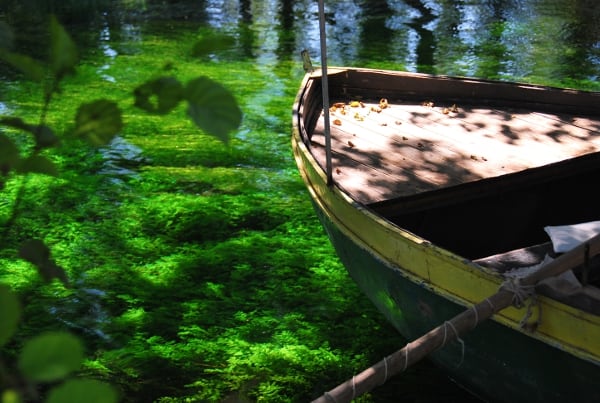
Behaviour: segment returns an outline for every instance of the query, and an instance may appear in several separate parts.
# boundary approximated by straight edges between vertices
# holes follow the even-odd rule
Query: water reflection
[[[464,1],[443,2],[411,0],[386,2],[371,0],[360,1],[338,0],[326,2],[328,57],[331,64],[394,67],[411,71],[505,79],[568,84],[576,80],[595,80],[599,74],[600,47],[597,23],[600,19],[600,3],[584,0],[571,0],[568,5],[559,0],[503,2],[492,0],[482,2]],[[237,27],[245,54],[252,54],[264,47],[276,50],[274,55],[279,60],[297,57],[298,52],[306,47],[314,57],[320,54],[317,2],[308,0],[293,2],[287,0],[259,1],[244,0],[236,3],[239,7],[233,7],[230,2],[212,6],[211,21],[220,28]],[[268,20],[261,11],[266,8],[271,12]]]
[[[395,68],[421,72],[568,84],[581,80],[595,81],[600,74],[600,3],[592,0],[482,1],[461,0],[449,1],[419,0],[332,0],[326,2],[328,57],[330,64]],[[67,23],[85,23],[98,34],[103,47],[109,44],[102,41],[108,31],[115,40],[120,35],[125,37],[136,31],[143,31],[150,21],[167,20],[192,22],[189,28],[206,26],[235,33],[238,38],[240,56],[257,58],[257,64],[299,60],[299,51],[307,48],[315,59],[320,53],[317,1],[311,0],[207,0],[201,1],[183,0],[167,2],[147,0],[137,1],[78,3],[77,11],[89,4],[86,20],[75,20],[67,7],[58,7],[55,11],[62,14]],[[11,23],[22,24],[30,39],[32,32],[31,21],[40,21],[13,0],[0,4],[0,17]],[[20,44],[39,52],[33,43],[40,42],[21,38]],[[48,2],[28,0],[43,5],[32,10],[48,11]],[[180,27],[170,24],[170,31],[177,31]],[[149,25],[150,32],[155,33],[156,25]]]
[[[107,23],[100,32],[100,44],[99,46],[105,57],[106,57],[107,63],[103,64],[98,70],[101,77],[107,81],[115,83],[116,81],[114,77],[106,73],[107,70],[110,69],[112,60],[117,57],[118,53],[116,50],[111,47],[110,42],[111,38],[110,33],[110,29]]]
[[[535,2],[498,2],[492,1],[474,4],[456,2],[451,8],[444,7],[436,29],[437,44],[436,49],[436,60],[437,70],[445,73],[505,79],[528,79],[533,81],[556,80],[567,82],[573,79],[594,80],[597,76],[599,64],[589,62],[597,59],[598,50],[593,48],[593,43],[598,41],[597,30],[588,29],[598,21],[599,4],[583,1],[571,1],[569,5],[554,0]],[[588,17],[581,17],[583,9]]]
[[[406,27],[410,27],[409,36],[405,42],[408,44],[407,49],[408,56],[405,61],[406,69],[410,70],[430,73],[434,73],[435,58],[434,53],[436,40],[434,33],[437,24],[438,14],[435,10],[435,5],[426,5],[419,1],[409,0],[407,2],[411,8],[407,15],[410,17],[400,24],[398,31],[402,31]],[[398,12],[401,10],[397,9],[394,11]]]
[[[598,79],[600,71],[600,1],[588,0],[326,0],[328,55],[330,64],[404,69],[412,71],[516,80],[600,89]],[[244,112],[252,117],[237,135],[239,147],[248,147],[244,162],[262,159],[255,164],[270,169],[266,155],[284,155],[289,159],[289,110],[274,110],[273,99],[291,99],[290,85],[297,86],[302,72],[300,50],[307,48],[316,62],[321,51],[316,0],[68,0],[62,3],[54,0],[1,0],[0,17],[15,28],[17,48],[39,59],[45,55],[47,38],[42,22],[44,13],[54,11],[75,37],[84,57],[98,67],[98,76],[113,83],[110,68],[119,57],[139,52],[138,45],[150,37],[162,36],[187,40],[208,29],[224,30],[237,38],[237,47],[229,57],[248,62],[251,72],[243,76],[240,85],[253,89],[244,93]],[[120,139],[102,150],[106,162],[103,172],[116,178],[134,173],[136,167],[127,164],[140,162],[141,153]],[[0,101],[0,114],[10,113]],[[263,189],[276,187],[264,181]],[[290,175],[297,175],[296,168],[289,168]],[[256,135],[262,131],[268,136]]]
[[[267,1],[253,2],[249,4],[251,8],[245,12],[251,16],[249,29],[252,33],[253,42],[252,53],[255,60],[255,66],[262,76],[267,78],[266,85],[262,86],[262,90],[255,93],[252,101],[247,103],[249,108],[254,108],[257,115],[262,116],[268,121],[275,123],[276,118],[268,115],[265,107],[273,97],[282,96],[285,90],[285,85],[273,69],[279,59],[278,50],[281,43],[282,30],[276,29],[270,29],[270,27],[274,27],[279,25],[278,15],[277,13],[279,0],[265,0]]]

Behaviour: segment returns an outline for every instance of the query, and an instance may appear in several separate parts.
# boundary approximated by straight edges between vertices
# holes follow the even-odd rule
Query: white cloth
[[[579,291],[583,287],[573,272],[573,270],[569,270],[555,277],[551,277],[541,281],[540,284],[544,284],[555,290],[559,290],[562,294],[570,295]],[[522,278],[532,274],[553,260],[550,256],[546,255],[543,261],[538,264],[532,266],[517,268],[504,273],[505,278]]]
[[[560,226],[546,226],[544,229],[551,239],[555,253],[564,253],[574,248],[596,235],[600,233],[600,221],[593,221],[584,223]]]

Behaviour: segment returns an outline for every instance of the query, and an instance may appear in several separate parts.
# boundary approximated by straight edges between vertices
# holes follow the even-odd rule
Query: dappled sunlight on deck
[[[513,173],[554,163],[600,150],[600,121],[589,117],[504,107],[447,103],[438,105],[435,100],[424,99],[418,102],[396,102],[381,110],[377,99],[349,104],[356,99],[334,99],[330,113],[332,141],[332,155],[333,177],[337,184],[358,200],[367,204],[395,197],[407,197],[420,193]],[[311,138],[312,152],[324,168],[325,162],[323,115],[319,117]]]

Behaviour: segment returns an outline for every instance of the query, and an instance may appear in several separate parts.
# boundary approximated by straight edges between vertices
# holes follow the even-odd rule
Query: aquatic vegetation
[[[198,71],[197,59],[176,63],[178,80],[155,78],[157,64],[129,59],[101,71],[119,78],[117,82],[101,81],[85,59],[81,74],[61,76],[61,89],[46,106],[45,123],[57,132],[85,134],[94,145],[107,145],[118,132],[122,141],[140,148],[139,158],[122,160],[129,171],[105,170],[108,154],[73,138],[61,138],[61,146],[45,150],[44,155],[57,177],[32,173],[26,182],[20,175],[7,178],[0,208],[3,217],[11,217],[19,187],[24,188],[13,223],[7,227],[1,257],[0,283],[9,284],[24,302],[20,327],[8,326],[3,339],[14,336],[4,350],[10,362],[17,357],[23,343],[46,330],[72,351],[71,333],[79,336],[88,352],[80,375],[115,386],[125,401],[218,401],[231,397],[253,400],[303,401],[319,393],[325,377],[333,383],[368,363],[375,347],[369,347],[369,333],[383,325],[363,312],[373,311],[346,275],[323,234],[287,151],[287,119],[296,81],[280,82],[284,96],[274,101],[261,93],[266,78],[245,62],[231,63],[226,71],[207,61],[201,70],[224,84],[216,89],[240,88],[243,109],[252,110],[227,144],[201,132],[183,114],[181,87]],[[25,122],[34,120],[44,106],[44,90],[27,82],[4,90],[10,93],[12,113],[23,121],[4,120],[14,131],[31,129]],[[155,38],[139,45],[141,60],[156,46],[187,52],[175,39]],[[127,92],[123,82],[137,84],[137,107],[162,116],[150,116],[125,103]],[[73,378],[72,392],[89,387],[105,394],[104,383],[82,383]],[[84,355],[66,354],[68,372],[79,367]],[[14,258],[23,241],[36,239],[22,261]],[[36,144],[11,133],[18,149],[32,149]],[[5,307],[14,306],[14,293],[1,292]],[[36,273],[35,265],[50,277],[64,280],[44,282]],[[83,110],[78,105],[91,99],[111,100],[99,104],[87,103]],[[103,116],[116,116],[118,108],[124,123]],[[54,400],[69,392],[58,388]],[[360,314],[354,313],[357,302],[362,305]],[[41,339],[39,346],[55,342]],[[193,117],[207,111],[191,111]]]

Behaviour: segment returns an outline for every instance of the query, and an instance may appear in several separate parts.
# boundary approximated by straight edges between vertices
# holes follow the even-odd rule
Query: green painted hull
[[[488,319],[462,338],[462,342],[456,341],[433,353],[430,358],[460,384],[476,395],[488,401],[517,402],[600,402],[600,368],[596,365],[567,353],[520,332]],[[351,276],[361,289],[405,338],[412,341],[466,309],[444,298],[425,286],[412,281],[403,273],[401,268],[394,267],[381,260],[346,236],[331,222],[315,203],[316,211],[338,255]]]
[[[361,289],[403,336],[412,341],[497,293],[504,280],[501,273],[472,260],[542,243],[537,236],[541,227],[557,220],[569,223],[597,219],[597,200],[589,197],[590,184],[596,177],[600,151],[578,157],[572,155],[533,169],[518,170],[509,175],[477,170],[485,180],[475,180],[468,175],[453,185],[447,181],[454,161],[431,165],[433,154],[422,154],[419,146],[406,149],[404,143],[388,142],[387,131],[374,123],[357,127],[352,120],[338,121],[343,126],[332,139],[330,165],[320,123],[322,99],[320,75],[307,74],[294,104],[293,150],[298,167],[313,200],[315,208],[342,262]],[[541,314],[533,332],[524,329],[521,322],[527,310],[512,306],[503,309],[465,334],[463,323],[462,337],[431,354],[430,358],[460,384],[485,400],[505,402],[600,402],[600,318],[597,311],[540,293],[537,302]],[[599,116],[598,94],[468,79],[448,78],[400,72],[345,68],[339,68],[328,74],[330,96],[346,99],[388,99],[414,96],[469,101],[474,105],[527,106],[544,113],[553,110],[581,112],[584,107],[591,116]],[[408,118],[398,117],[409,132],[416,114],[407,109]],[[420,182],[421,174],[413,176],[414,169],[425,171],[432,182]],[[493,146],[504,147],[507,141],[501,134]],[[556,210],[570,211],[573,215],[556,217]],[[572,200],[577,200],[577,209],[563,209]],[[441,187],[427,187],[435,180],[441,181]],[[444,142],[446,134],[440,132],[437,140]],[[400,160],[399,148],[408,155]],[[469,134],[458,132],[461,139]],[[548,194],[547,189],[560,189]]]

